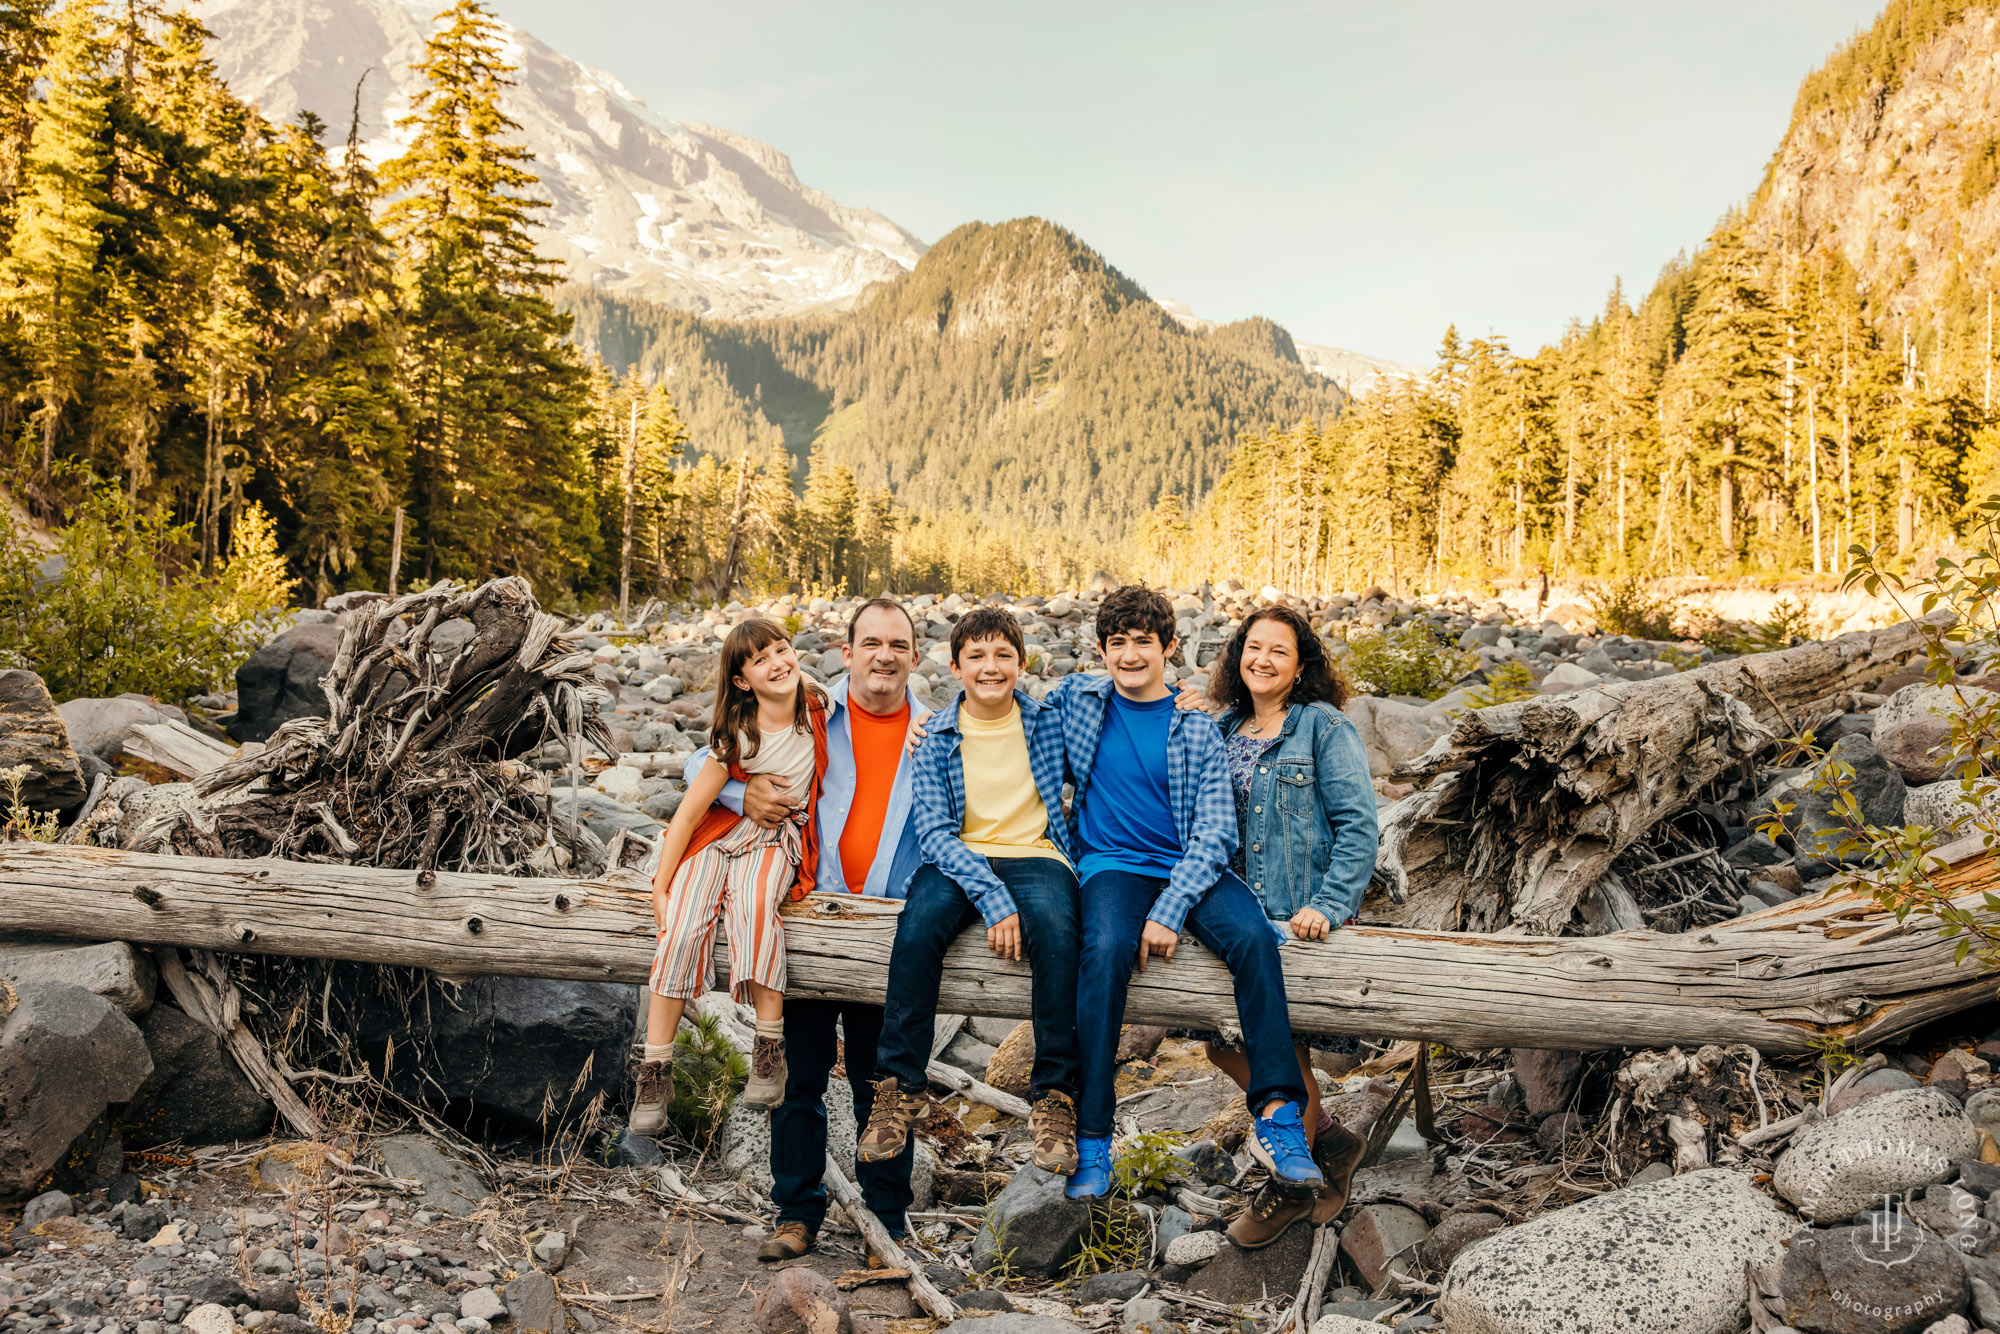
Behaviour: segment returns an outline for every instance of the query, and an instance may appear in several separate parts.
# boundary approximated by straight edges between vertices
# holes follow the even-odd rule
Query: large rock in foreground
[[[1796,1133],[1775,1167],[1772,1187],[1812,1222],[1842,1221],[1879,1202],[1885,1194],[1899,1194],[1951,1178],[1961,1161],[1979,1156],[1978,1134],[1951,1096],[1934,1088],[1895,1090],[1853,1106]]]
[[[0,983],[0,1199],[25,1198],[38,1193],[41,1181],[62,1166],[72,1143],[98,1123],[109,1105],[129,1100],[153,1068],[146,1046],[133,1022],[104,998],[71,984],[32,981],[16,987]]]
[[[526,1126],[539,1125],[550,1106],[559,1120],[579,1117],[593,1098],[604,1093],[607,1105],[617,1105],[626,1075],[627,1053],[635,1029],[637,992],[630,984],[481,976],[454,990],[420,996],[407,1004],[390,995],[373,994],[361,1006],[359,1037],[367,1059],[384,1070],[407,1096],[432,1101],[442,1098]],[[364,967],[347,970],[365,986],[373,981]],[[383,1047],[393,1040],[397,1054],[394,1062],[383,1062]]]
[[[1951,717],[1963,711],[1964,703],[1992,703],[1992,693],[1975,686],[1940,686],[1929,684],[1914,684],[1895,691],[1876,711],[1873,735],[1875,748],[1911,783],[1924,784],[1946,778]]]
[[[33,672],[18,669],[0,671],[0,770],[23,764],[30,771],[20,790],[23,803],[38,811],[68,811],[79,805],[87,794],[82,762],[73,749],[62,717],[41,678]]]
[[[1793,1240],[1784,1259],[1779,1285],[1787,1322],[1807,1334],[1917,1334],[1963,1309],[1969,1292],[1965,1267],[1954,1244],[1899,1213],[1884,1226],[1855,1226],[1808,1230]]]
[[[974,1243],[972,1261],[974,1269],[983,1273],[1007,1263],[1017,1275],[1039,1278],[1053,1276],[1077,1251],[1090,1214],[1088,1202],[1065,1198],[1066,1177],[1029,1165],[1020,1168],[992,1203]]]
[[[68,983],[82,988],[106,999],[129,1017],[146,1013],[153,1003],[158,978],[150,957],[126,942],[111,942],[91,944],[37,942],[33,943],[0,943],[0,979],[18,985],[41,982]]]
[[[1743,1264],[1773,1264],[1794,1224],[1778,1206],[1730,1169],[1711,1169],[1602,1195],[1478,1241],[1460,1253],[1444,1280],[1438,1311],[1451,1334],[1696,1334],[1737,1334],[1745,1322],[1746,1297]]]
[[[153,1063],[153,1072],[131,1098],[119,1124],[129,1148],[146,1148],[170,1142],[198,1146],[257,1139],[272,1130],[274,1106],[242,1073],[211,1028],[165,1003],[154,1006],[138,1023]]]
[[[237,742],[265,741],[283,722],[302,717],[327,717],[330,709],[319,682],[332,665],[344,628],[332,623],[297,625],[261,648],[237,669],[238,712],[228,731]]]

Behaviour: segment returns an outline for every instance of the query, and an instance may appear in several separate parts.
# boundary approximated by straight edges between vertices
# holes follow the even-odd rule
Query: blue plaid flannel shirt
[[[1008,889],[983,858],[966,846],[961,837],[966,803],[958,717],[962,692],[927,722],[927,736],[915,753],[912,771],[912,820],[923,862],[935,865],[971,897],[989,928],[1018,911]],[[1073,867],[1076,862],[1060,796],[1064,779],[1064,728],[1053,711],[1018,689],[1014,693],[1020,709],[1032,776],[1048,813],[1047,837]]]
[[[1147,917],[1178,932],[1186,917],[1227,868],[1239,842],[1236,812],[1222,736],[1213,719],[1203,712],[1175,708],[1170,722],[1167,753],[1169,800],[1183,854]],[[1060,711],[1066,756],[1073,787],[1071,845],[1082,847],[1075,821],[1080,816],[1114,684],[1108,676],[1077,674],[1061,679],[1043,701]]]

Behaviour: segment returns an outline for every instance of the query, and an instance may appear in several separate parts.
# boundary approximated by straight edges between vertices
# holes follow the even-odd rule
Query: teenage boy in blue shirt
[[[1071,830],[1081,888],[1082,943],[1077,994],[1077,1024],[1083,1071],[1078,1117],[1078,1165],[1066,1188],[1070,1199],[1098,1198],[1110,1190],[1116,1052],[1133,966],[1143,969],[1151,956],[1171,961],[1183,926],[1230,968],[1250,1071],[1247,1103],[1255,1120],[1249,1146],[1278,1191],[1303,1195],[1317,1190],[1324,1180],[1306,1141],[1300,1108],[1307,1101],[1294,1048],[1276,936],[1260,902],[1227,867],[1237,842],[1237,822],[1222,736],[1207,714],[1177,709],[1163,674],[1177,647],[1173,609],[1161,593],[1130,585],[1106,597],[1097,613],[1096,636],[1109,676],[1073,675],[1060,682],[1044,701],[1061,710],[1068,768],[1074,788]]]

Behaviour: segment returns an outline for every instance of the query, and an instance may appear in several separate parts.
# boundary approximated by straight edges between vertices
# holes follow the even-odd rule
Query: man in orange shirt
[[[902,898],[922,859],[912,825],[909,765],[904,749],[909,724],[928,715],[908,689],[918,641],[912,619],[899,603],[882,597],[865,603],[852,615],[842,655],[849,674],[832,685],[828,730],[828,763],[817,808],[820,849],[816,890]],[[827,1126],[824,1097],[832,1068],[843,1054],[858,1128],[871,1114],[883,1007],[864,1003],[787,998],[784,1023],[789,1074],[783,1103],[771,1113],[773,1196],[779,1207],[777,1228],[758,1252],[763,1261],[789,1260],[810,1250],[827,1208],[823,1179]],[[909,1205],[913,1147],[893,1159],[857,1165],[857,1183],[867,1206],[893,1235],[902,1235]],[[748,783],[726,784],[719,801],[769,828],[788,818],[805,795],[789,793],[770,775],[754,775]],[[688,762],[691,775],[706,758],[705,749]]]

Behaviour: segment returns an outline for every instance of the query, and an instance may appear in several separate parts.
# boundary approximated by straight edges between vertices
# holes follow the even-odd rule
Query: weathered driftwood
[[[237,756],[237,748],[203,734],[186,725],[167,718],[161,722],[136,725],[122,744],[125,755],[155,764],[185,778],[195,778],[234,761]]]
[[[1803,1051],[1817,1037],[1870,1045],[1991,997],[1992,983],[1953,963],[1953,944],[1916,918],[1900,924],[1859,894],[1807,899],[1683,935],[1625,932],[1587,938],[1547,938],[1348,927],[1323,943],[1292,942],[1283,948],[1293,1023],[1299,1031],[1424,1038],[1463,1047],[1588,1048],[1742,1042],[1767,1051]],[[601,881],[402,871],[261,859],[203,859],[18,843],[0,845],[0,930],[441,968],[447,971],[638,982],[648,974],[655,944],[647,887],[629,871]],[[880,1002],[900,903],[817,894],[786,911],[791,994]],[[1216,1028],[1235,1024],[1230,982],[1220,963],[1186,940],[1179,958],[1133,977],[1128,1022]],[[1026,1018],[1031,1002],[1027,965],[994,960],[977,930],[957,941],[945,960],[940,1007],[954,1013]],[[1967,845],[1945,881],[1969,905],[2000,880],[1994,861]]]
[[[197,801],[174,806],[166,819],[148,822],[140,847],[203,855],[274,856],[397,867],[542,872],[602,866],[602,846],[594,836],[563,818],[517,758],[551,739],[566,744],[574,761],[585,742],[616,753],[598,710],[602,701],[589,652],[564,639],[560,619],[540,612],[525,581],[505,577],[470,590],[446,581],[400,598],[371,600],[355,609],[322,683],[330,716],[292,720],[280,726],[263,751],[203,771],[195,782]],[[455,621],[465,633],[440,633]]]
[[[1686,808],[1709,783],[1770,743],[1846,708],[1850,696],[1873,685],[1923,642],[1918,625],[1907,623],[1772,653],[1747,656],[1644,682],[1614,682],[1466,713],[1406,774],[1429,784],[1385,813],[1376,873],[1388,892],[1370,899],[1362,914],[1367,920],[1435,930],[1562,932],[1617,858],[1664,819]]]

